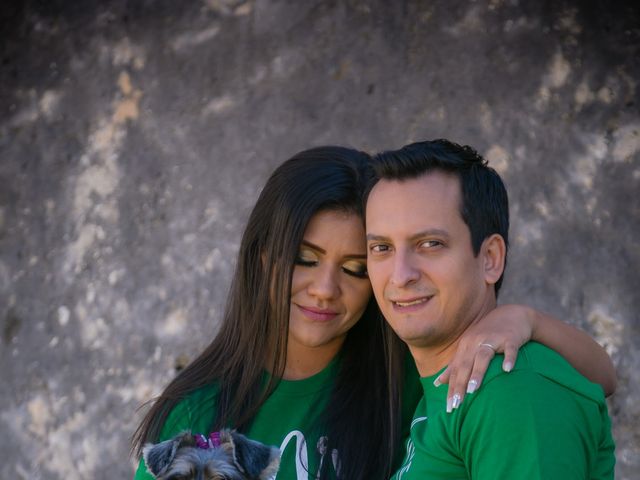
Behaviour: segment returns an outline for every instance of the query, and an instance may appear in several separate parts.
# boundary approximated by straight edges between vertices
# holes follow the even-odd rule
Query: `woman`
[[[397,340],[388,330],[373,300],[367,274],[361,196],[367,180],[368,155],[341,147],[319,147],[299,153],[276,169],[266,184],[250,216],[241,244],[237,264],[221,329],[208,347],[167,386],[145,417],[134,435],[134,449],[139,455],[142,444],[168,438],[185,429],[204,434],[229,425],[256,440],[281,447],[282,457],[278,479],[346,478],[351,479],[388,478],[418,398],[420,389],[415,368],[407,361],[407,374],[386,367],[398,364],[398,357],[408,361],[406,353],[395,347]],[[591,379],[613,379],[612,368],[604,351],[585,335],[525,307],[500,307],[480,322],[462,343],[461,354],[451,365],[458,366],[454,389],[466,384],[474,358],[478,358],[471,377],[479,382],[488,361],[487,348],[478,348],[479,343],[489,343],[508,354],[504,361],[515,361],[515,349],[531,337],[555,348]],[[151,478],[141,463],[136,480]]]

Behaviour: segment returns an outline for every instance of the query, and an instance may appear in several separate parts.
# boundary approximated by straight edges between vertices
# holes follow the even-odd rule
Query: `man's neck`
[[[481,320],[487,313],[496,308],[497,304],[494,297],[485,304],[471,320],[463,323],[464,327],[449,338],[435,344],[426,346],[416,346],[408,345],[410,351],[415,361],[420,377],[428,377],[434,375],[449,364],[457,350],[461,338],[468,328]]]

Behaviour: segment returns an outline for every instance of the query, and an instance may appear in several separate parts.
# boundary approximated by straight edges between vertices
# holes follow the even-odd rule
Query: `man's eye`
[[[421,243],[421,247],[430,248],[442,246],[442,244],[440,241],[434,240],[429,240]]]
[[[390,249],[388,245],[380,244],[375,244],[370,246],[370,251],[374,253],[381,253],[386,252]]]
[[[309,267],[317,265],[318,261],[318,258],[316,254],[309,250],[301,250],[298,254],[295,261],[295,265],[307,266]]]
[[[367,270],[366,263],[359,261],[348,261],[342,265],[342,270],[347,274],[359,278],[368,278],[368,274]]]

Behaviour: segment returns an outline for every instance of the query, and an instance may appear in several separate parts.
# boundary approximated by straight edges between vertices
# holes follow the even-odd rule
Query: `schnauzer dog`
[[[143,457],[148,471],[158,480],[269,480],[274,479],[279,467],[280,457],[279,449],[251,440],[235,431],[224,430],[210,434],[208,438],[203,435],[193,435],[189,432],[184,432],[169,440],[156,444],[146,444],[143,450]]]

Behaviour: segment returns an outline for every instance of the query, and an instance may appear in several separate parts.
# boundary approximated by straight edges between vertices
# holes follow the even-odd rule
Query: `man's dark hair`
[[[462,146],[444,139],[413,143],[393,151],[385,151],[374,156],[372,161],[374,176],[368,188],[369,193],[379,179],[396,180],[412,179],[433,171],[442,171],[456,175],[460,181],[462,200],[460,207],[460,215],[470,231],[473,253],[477,256],[484,240],[496,232],[503,237],[508,251],[508,238],[509,222],[508,197],[503,181],[495,170],[487,165],[487,161],[469,146]],[[497,297],[504,276],[504,272],[494,286]]]

